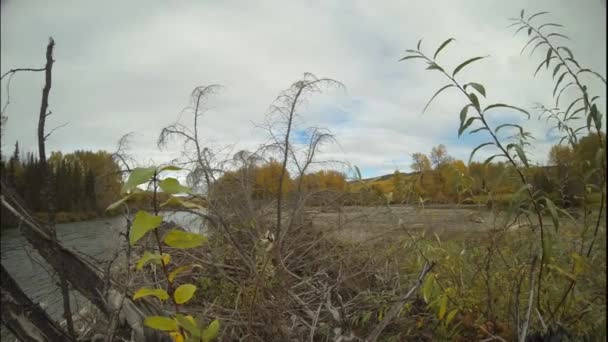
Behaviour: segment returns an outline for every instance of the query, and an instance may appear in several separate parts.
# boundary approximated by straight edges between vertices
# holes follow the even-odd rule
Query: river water
[[[20,233],[18,227],[2,228],[0,243],[2,264],[30,298],[35,302],[41,303],[51,317],[58,321],[62,321],[62,298],[56,280],[52,279],[49,272],[50,268],[28,243]],[[62,244],[80,254],[89,256],[101,264],[113,257],[114,253],[125,243],[125,238],[118,233],[125,232],[125,220],[122,216],[112,218],[104,218],[81,222],[57,224],[56,228],[58,239]],[[171,220],[185,227],[196,227],[201,225],[194,222],[192,215],[179,213],[167,215],[166,219]],[[76,312],[86,301],[77,293],[73,293],[72,311]],[[2,326],[0,341],[15,341],[14,337]],[[194,232],[201,229],[188,229]]]

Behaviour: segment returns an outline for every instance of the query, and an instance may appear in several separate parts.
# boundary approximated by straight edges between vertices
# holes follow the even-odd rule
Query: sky
[[[360,167],[365,178],[398,171],[409,171],[413,152],[429,153],[433,145],[444,144],[451,155],[466,162],[472,149],[489,138],[482,133],[458,137],[459,112],[466,102],[459,93],[449,90],[438,96],[423,115],[424,104],[446,81],[438,72],[427,70],[419,60],[398,62],[407,49],[413,49],[422,37],[421,51],[431,55],[448,38],[456,39],[438,56],[438,62],[449,70],[473,56],[490,56],[465,67],[457,76],[458,81],[483,83],[488,94],[481,104],[508,103],[532,111],[531,121],[511,111],[493,110],[491,124],[522,123],[534,136],[531,161],[546,164],[548,151],[557,136],[532,108],[535,103],[553,104],[551,70],[532,75],[547,52],[519,53],[527,40],[524,32],[516,36],[507,19],[518,16],[522,8],[527,15],[541,11],[551,12],[534,20],[564,24],[559,31],[572,39],[560,41],[571,49],[581,65],[606,76],[606,0],[568,0],[366,1],[126,1],[33,1],[1,0],[1,73],[20,67],[42,67],[49,35],[56,41],[49,109],[54,113],[47,122],[48,130],[66,123],[48,139],[47,150],[70,152],[78,149],[114,151],[121,135],[135,131],[130,148],[139,164],[162,163],[179,156],[179,143],[159,151],[155,143],[162,128],[179,120],[188,126],[191,117],[179,114],[190,102],[190,94],[196,86],[219,84],[222,88],[205,103],[206,111],[198,127],[204,144],[232,153],[242,149],[254,150],[268,138],[261,127],[275,98],[306,72],[343,82],[344,89],[331,89],[311,96],[298,113],[298,127],[325,127],[335,135],[336,143],[322,147],[320,160],[339,160]],[[16,140],[22,152],[36,152],[36,128],[44,73],[20,73],[12,78],[2,146],[4,156],[11,153]],[[593,94],[604,95],[605,86],[594,78],[585,78]],[[475,160],[482,160],[495,152],[490,148],[478,151]],[[6,78],[2,83],[2,104],[6,101]],[[605,113],[606,101],[602,96],[599,108]],[[296,130],[296,143],[302,131]]]

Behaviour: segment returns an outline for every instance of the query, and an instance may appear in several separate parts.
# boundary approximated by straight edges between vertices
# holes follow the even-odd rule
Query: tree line
[[[58,221],[71,221],[89,218],[103,214],[105,208],[119,193],[122,182],[119,167],[114,161],[110,153],[103,151],[77,151],[73,153],[63,154],[59,152],[52,152],[48,159],[53,185],[54,204]],[[6,182],[14,190],[25,206],[40,217],[44,217],[43,213],[48,210],[44,195],[43,170],[39,158],[30,152],[22,155],[17,141],[12,154],[8,159],[3,157],[0,161],[0,167],[1,175]],[[2,218],[2,224],[8,224],[15,223],[14,219],[3,207]]]
[[[421,153],[412,153],[411,173],[404,173],[397,171],[392,174],[368,180],[349,180],[346,174],[333,170],[321,170],[306,174],[301,177],[291,177],[288,171],[283,181],[282,192],[287,195],[297,192],[312,193],[339,193],[347,195],[339,197],[343,204],[369,205],[411,203],[433,203],[494,204],[507,205],[520,184],[513,166],[501,161],[481,162],[471,162],[467,165],[462,161],[450,156],[444,144],[432,148],[429,154]],[[567,207],[579,205],[584,191],[597,192],[597,189],[586,189],[581,176],[593,167],[589,160],[594,160],[599,147],[597,137],[590,135],[580,139],[574,148],[558,144],[553,146],[549,153],[547,165],[532,166],[527,171],[532,187],[550,195],[556,203]],[[225,172],[214,187],[215,195],[239,187],[246,187],[254,200],[274,199],[279,189],[278,182],[281,166],[277,160],[260,163]],[[314,196],[309,199],[310,204],[319,203]],[[591,179],[591,183],[599,184],[600,180]]]

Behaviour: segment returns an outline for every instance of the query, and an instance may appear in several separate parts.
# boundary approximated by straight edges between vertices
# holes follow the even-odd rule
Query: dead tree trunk
[[[68,283],[85,297],[109,318],[118,312],[119,318],[119,328],[116,335],[129,340],[134,337],[135,341],[169,341],[168,337],[144,326],[143,321],[146,316],[161,314],[161,310],[150,301],[143,299],[136,304],[129,296],[122,302],[123,294],[119,289],[124,287],[110,280],[109,289],[104,287],[103,271],[98,267],[87,262],[73,252],[60,245],[57,241],[54,226],[54,206],[52,174],[46,159],[45,146],[45,141],[52,132],[45,134],[45,119],[51,114],[48,110],[48,98],[51,89],[54,41],[50,37],[46,52],[45,83],[42,93],[42,98],[39,116],[38,131],[39,156],[44,175],[46,189],[45,189],[49,215],[49,225],[43,228],[24,207],[20,205],[11,189],[6,187],[2,180],[1,188],[0,203],[21,221],[21,232],[28,241],[57,273],[61,281],[61,288],[64,301],[64,315],[68,325],[69,335],[63,331],[63,335],[69,338],[32,339],[27,337],[24,341],[34,340],[38,341],[47,340],[53,341],[62,340],[71,340],[70,336],[75,336],[73,326],[69,300]],[[16,321],[15,327],[21,327],[25,329],[34,329],[24,321]],[[13,305],[7,298],[7,304],[16,310],[20,307]],[[17,283],[12,283],[14,288],[19,289]],[[4,321],[4,305],[2,316]],[[8,320],[13,316],[7,316]],[[4,294],[2,300],[4,304]],[[18,313],[23,311],[14,311]]]
[[[52,83],[53,49],[55,44],[53,38],[51,37],[47,46],[46,53],[45,78],[45,84],[43,88],[41,104],[39,115],[38,132],[39,157],[44,179],[47,203],[48,219],[48,229],[54,242],[53,249],[58,253],[55,225],[55,214],[53,189],[52,172],[46,160],[45,145],[45,141],[48,136],[44,134],[46,117],[50,115],[50,112],[47,113],[48,105],[48,99]],[[68,285],[64,277],[60,277],[60,287],[63,299],[64,318],[66,319],[67,327],[69,334],[75,338],[75,334],[70,304],[69,290]],[[63,268],[63,264],[59,264],[60,270]]]
[[[31,301],[27,296],[20,288],[16,282],[2,265],[1,267],[0,280],[1,300],[2,310],[1,315],[2,323],[18,338],[22,341],[63,341],[71,339],[60,327],[57,323],[53,321],[39,305]]]

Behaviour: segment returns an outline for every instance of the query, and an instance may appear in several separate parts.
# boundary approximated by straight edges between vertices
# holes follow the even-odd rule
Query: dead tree
[[[11,282],[8,274],[3,268],[2,295],[2,302],[7,304],[10,309],[5,312],[3,304],[2,322],[12,331],[25,341],[29,341],[31,336],[38,336],[45,340],[71,340],[75,336],[70,308],[68,284],[78,291],[102,312],[108,319],[118,314],[118,327],[116,335],[128,340],[133,336],[136,341],[166,341],[167,337],[142,325],[145,317],[161,313],[161,309],[149,301],[143,300],[136,303],[130,299],[132,294],[124,295],[121,290],[124,286],[112,280],[108,287],[102,270],[58,243],[54,227],[54,206],[52,173],[46,160],[45,145],[46,140],[55,129],[45,134],[46,118],[52,113],[48,111],[48,100],[51,87],[54,41],[50,37],[46,52],[46,65],[44,69],[33,69],[29,68],[13,69],[3,75],[2,78],[20,71],[45,71],[45,84],[43,88],[37,133],[40,161],[43,167],[49,216],[48,225],[43,226],[34,219],[27,209],[22,207],[13,191],[1,180],[1,188],[0,203],[21,221],[21,232],[26,239],[38,252],[59,276],[63,298],[64,312],[69,332],[61,331],[57,324],[49,320],[36,307],[19,289],[15,282]],[[62,338],[45,338],[46,335],[38,335],[33,327],[43,329],[45,334],[60,334]],[[33,332],[30,337],[20,334],[25,329]],[[17,307],[20,302],[30,306]],[[31,314],[25,309],[35,310]]]

